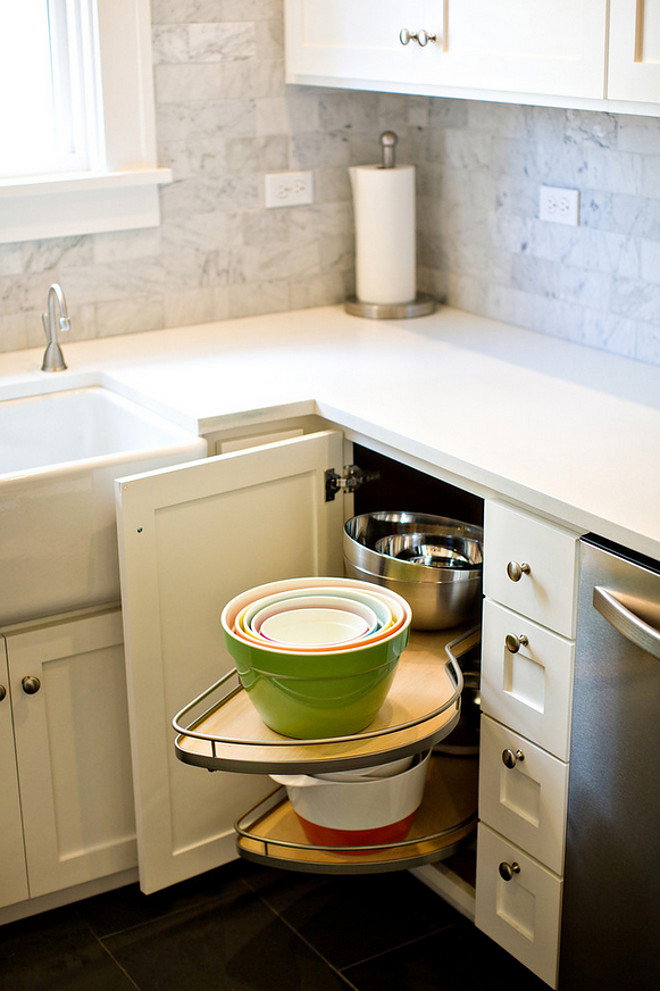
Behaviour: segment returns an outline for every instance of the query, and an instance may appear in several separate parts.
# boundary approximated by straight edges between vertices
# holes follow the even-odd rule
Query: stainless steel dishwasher
[[[559,978],[559,991],[588,988],[651,991],[660,987],[660,565],[590,536],[582,540],[568,806],[567,844]]]

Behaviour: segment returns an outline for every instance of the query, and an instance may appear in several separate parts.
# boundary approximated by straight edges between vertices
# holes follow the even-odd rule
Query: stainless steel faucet
[[[43,357],[42,370],[56,372],[67,368],[57,337],[57,330],[65,332],[70,330],[70,324],[65,297],[62,288],[57,282],[49,286],[48,297],[48,312],[42,312],[42,321],[48,343]],[[59,319],[56,323],[55,313],[56,303],[59,307]]]

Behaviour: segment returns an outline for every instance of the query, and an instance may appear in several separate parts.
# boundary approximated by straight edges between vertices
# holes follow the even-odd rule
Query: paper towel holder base
[[[345,311],[352,315],[373,319],[401,319],[425,316],[434,312],[436,307],[436,300],[430,295],[423,293],[417,293],[416,298],[408,302],[387,304],[360,301],[354,296],[348,297],[345,302]]]

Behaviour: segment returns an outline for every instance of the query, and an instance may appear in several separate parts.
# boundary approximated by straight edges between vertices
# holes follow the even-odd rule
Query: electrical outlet
[[[541,186],[539,200],[539,220],[578,226],[579,222],[579,190],[558,187]]]
[[[313,200],[313,176],[311,171],[303,172],[284,172],[265,175],[265,199],[267,208],[311,204]]]

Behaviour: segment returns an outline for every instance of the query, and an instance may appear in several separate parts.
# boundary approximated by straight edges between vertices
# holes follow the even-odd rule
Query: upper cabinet
[[[443,96],[527,102],[559,106],[607,106],[604,100],[660,102],[657,77],[660,66],[660,0],[554,0],[501,0],[497,5],[485,0],[321,0],[286,0],[287,80],[292,82]],[[608,61],[613,75],[608,83]]]
[[[610,99],[633,101],[649,101],[660,105],[660,0],[610,0],[610,17],[608,95]]]

